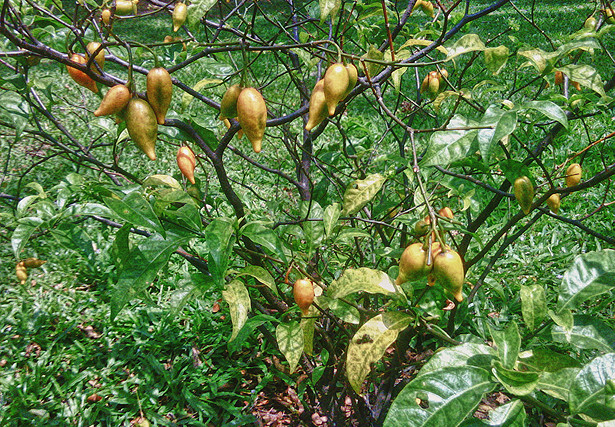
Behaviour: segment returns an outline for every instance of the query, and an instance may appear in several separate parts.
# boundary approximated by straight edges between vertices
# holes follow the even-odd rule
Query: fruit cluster
[[[443,68],[439,71],[432,71],[426,76],[422,82],[420,89],[420,93],[426,93],[432,100],[436,97],[442,88],[446,78],[448,78],[448,71]]]
[[[28,277],[28,273],[27,268],[37,268],[41,266],[47,262],[36,258],[28,258],[18,262],[16,265],[16,276],[22,285],[25,284]]]

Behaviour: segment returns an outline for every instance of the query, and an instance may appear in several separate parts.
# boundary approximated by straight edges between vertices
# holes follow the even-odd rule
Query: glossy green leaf
[[[299,362],[304,346],[304,336],[302,328],[298,322],[293,321],[288,323],[280,323],[276,328],[276,339],[280,350],[288,362],[290,367],[290,373],[294,372]]]
[[[578,367],[570,367],[551,372],[543,372],[538,381],[537,388],[543,392],[553,397],[563,400],[568,400],[568,398],[570,387],[574,379],[581,369]]]
[[[554,325],[552,329],[552,337],[555,342],[566,342],[580,349],[595,349],[607,352],[611,351],[615,351],[615,332],[609,324],[596,317],[588,315],[574,315],[574,324],[571,330],[567,331],[559,325]]]
[[[521,285],[520,293],[522,306],[521,307],[524,322],[530,330],[534,330],[541,323],[545,316],[547,309],[546,295],[543,285],[535,285],[527,286]]]
[[[477,34],[466,34],[449,46],[447,46],[448,53],[446,61],[450,60],[462,54],[475,51],[482,51],[486,48],[484,44],[480,38]]]
[[[361,291],[371,293],[379,293],[387,295],[396,293],[397,289],[393,282],[387,274],[381,271],[364,267],[357,269],[348,269],[336,280],[331,283],[327,290],[327,296],[331,298],[342,298],[350,294]]]
[[[267,249],[284,262],[286,262],[286,257],[280,239],[274,230],[269,227],[267,223],[260,221],[254,221],[246,224],[240,231],[241,234],[247,237],[255,243]]]
[[[251,300],[247,289],[241,280],[232,280],[221,293],[225,301],[229,306],[232,324],[232,333],[228,341],[233,341],[248,319],[248,314],[251,309]]]
[[[578,308],[586,301],[605,293],[612,292],[615,287],[615,250],[607,249],[605,250],[586,253],[576,257],[572,265],[565,273],[559,290],[558,307],[559,310],[566,308],[571,309]]]
[[[571,413],[576,414],[580,413],[588,415],[597,420],[603,421],[615,419],[615,408],[610,407],[605,404],[606,395],[605,391],[605,387],[608,381],[615,378],[615,353],[610,353],[596,358],[586,365],[576,376],[570,387],[569,398],[568,402]]]
[[[209,269],[216,283],[220,285],[223,283],[232,250],[233,242],[232,237],[234,229],[234,220],[227,218],[216,218],[207,226],[204,232],[209,252],[208,257]]]
[[[139,192],[134,191],[124,196],[121,200],[111,197],[105,197],[103,202],[118,216],[129,223],[139,227],[155,230],[163,236],[165,235],[165,231],[161,224],[152,207]]]
[[[528,59],[528,61],[525,65],[531,65],[541,74],[544,72],[548,64],[547,62],[550,57],[548,53],[540,49],[529,49],[531,50],[518,51],[518,55],[522,56]]]
[[[516,111],[506,110],[501,109],[499,105],[494,104],[489,107],[482,118],[480,126],[488,126],[491,128],[480,129],[477,134],[479,149],[483,160],[486,164],[490,163],[495,147],[501,139],[513,133],[516,128],[517,122],[517,115]]]
[[[236,336],[234,340],[228,342],[227,346],[229,353],[233,353],[240,350],[245,342],[251,336],[255,329],[259,328],[262,325],[268,323],[272,324],[278,320],[274,317],[262,314],[258,314],[254,316],[249,318],[248,318],[244,325],[240,330]]]
[[[490,326],[489,328],[493,341],[497,348],[499,358],[504,367],[511,369],[513,367],[517,359],[519,353],[521,342],[521,337],[518,329],[517,322],[511,321],[507,328],[501,331],[497,330]]]
[[[301,218],[306,220],[301,223],[301,225],[307,246],[307,251],[308,257],[312,257],[315,250],[318,248],[322,241],[325,232],[323,222],[318,220],[324,216],[321,206],[315,201],[305,202],[301,203],[300,212]]]
[[[604,84],[600,75],[596,69],[588,65],[584,64],[579,65],[569,64],[558,69],[571,79],[569,80],[578,82],[580,85],[591,89],[603,97],[605,97]]]
[[[188,6],[187,22],[189,26],[193,27],[199,23],[199,22],[209,10],[216,4],[216,0],[192,0]]]
[[[484,56],[486,68],[493,74],[496,75],[500,72],[506,63],[510,54],[508,47],[501,45],[501,46],[490,48],[486,48],[484,51]]]
[[[561,327],[568,332],[571,331],[574,324],[574,316],[571,310],[567,309],[563,309],[556,313],[552,310],[548,310],[548,314],[555,324]]]
[[[532,109],[537,111],[541,113],[550,119],[559,122],[564,128],[568,128],[568,120],[565,111],[558,105],[550,101],[543,100],[539,101],[530,101],[524,104],[521,108],[528,109]]]
[[[321,25],[327,17],[331,16],[331,21],[335,18],[340,8],[341,4],[341,0],[319,0],[320,14],[320,19]]]
[[[462,367],[451,367],[431,372],[416,378],[404,387],[392,404],[384,422],[384,427],[438,427],[459,425],[464,419],[472,414],[485,394],[493,390],[496,384],[491,380],[491,375],[487,370],[472,366],[464,366]],[[418,404],[417,399],[421,401],[422,405]]]
[[[387,349],[395,340],[400,332],[410,324],[411,316],[401,312],[385,312],[370,319],[363,325],[359,329],[352,338],[347,351],[346,366],[346,373],[350,384],[357,393],[361,392],[362,383],[369,373],[371,369],[371,365],[379,360]]]
[[[346,190],[343,199],[343,209],[341,215],[344,216],[352,216],[361,210],[366,204],[372,200],[375,195],[379,192],[385,180],[383,176],[379,174],[372,174],[361,180],[357,180],[350,185]]]
[[[484,421],[485,425],[496,427],[526,427],[526,420],[527,416],[523,402],[519,400],[513,400],[500,406],[489,412],[489,419]]]
[[[313,306],[309,307],[308,316],[302,316],[300,323],[301,328],[303,332],[303,339],[304,343],[303,350],[307,356],[312,356],[313,352],[313,342],[315,326],[317,320],[320,312]]]
[[[541,374],[534,372],[524,372],[508,369],[499,361],[494,361],[492,371],[494,375],[498,380],[506,389],[510,393],[520,396],[529,394],[533,392],[537,385]]]
[[[578,361],[567,354],[557,352],[548,348],[539,348],[541,347],[526,351],[519,354],[517,366],[518,369],[524,371],[547,372],[554,372],[566,368],[575,367],[579,367],[580,363]]]
[[[496,355],[496,350],[489,346],[483,344],[463,343],[461,345],[445,348],[435,353],[421,369],[417,375],[420,376],[431,372],[450,367],[455,367],[474,366],[489,370]]]
[[[323,220],[324,230],[327,237],[331,237],[340,216],[341,212],[339,203],[333,203],[325,208],[323,216]]]
[[[463,130],[463,128],[469,128],[477,126],[477,122],[459,115],[454,115],[446,128],[453,129],[457,129],[461,128],[461,130],[448,130],[440,132],[432,132],[427,149],[419,164],[422,166],[447,166],[451,163],[469,156],[472,150],[476,151],[475,140],[478,130],[476,129]]]
[[[21,256],[21,251],[27,243],[32,235],[40,225],[44,223],[42,219],[35,217],[26,217],[20,219],[11,236],[11,244],[14,254],[18,260]]]
[[[253,277],[262,284],[266,286],[273,291],[277,293],[277,289],[275,285],[275,281],[269,272],[260,266],[249,265],[238,271],[238,277],[247,275]]]

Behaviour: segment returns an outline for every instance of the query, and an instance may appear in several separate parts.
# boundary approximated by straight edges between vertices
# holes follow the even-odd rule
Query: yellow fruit
[[[441,217],[447,218],[449,219],[453,219],[454,216],[452,211],[449,207],[445,207],[441,209],[440,209],[438,213]]]
[[[320,124],[328,116],[328,112],[324,90],[324,79],[320,79],[315,85],[310,98],[308,118],[308,121],[305,127],[306,130],[309,131]]]
[[[124,109],[130,100],[131,95],[129,89],[123,84],[113,86],[109,89],[103,98],[99,107],[93,114],[97,117],[107,115],[111,115],[119,113],[120,111]]]
[[[585,29],[593,31],[595,30],[597,25],[597,21],[595,17],[591,16],[585,20],[584,25],[583,25]]]
[[[37,268],[41,266],[47,262],[48,261],[46,261],[31,257],[24,260],[23,261],[24,266],[27,268]]]
[[[448,78],[449,77],[449,73],[448,72],[445,68],[441,68],[438,74],[438,77],[441,83],[442,83],[443,80]]]
[[[514,183],[514,194],[522,210],[526,215],[530,212],[533,199],[534,195],[534,188],[530,180],[527,176],[523,176],[516,179]]]
[[[560,194],[558,193],[553,193],[546,201],[546,202],[549,208],[554,214],[558,214],[559,209],[560,205]]]
[[[139,98],[132,98],[127,105],[125,114],[126,126],[131,138],[140,149],[152,160],[156,160],[155,147],[158,125],[155,114],[149,103]]]
[[[428,74],[424,79],[422,82],[420,89],[420,93],[424,93],[425,92],[429,89],[430,75]]]
[[[429,73],[429,82],[428,91],[433,99],[434,98],[435,98],[439,90],[440,86],[440,80],[438,76],[438,72],[437,71],[433,71]]]
[[[172,14],[173,30],[175,32],[177,32],[179,28],[183,25],[186,20],[188,11],[186,4],[180,2],[176,3]]]
[[[237,116],[237,100],[243,88],[239,85],[235,84],[230,86],[224,94],[220,104],[220,112],[219,119],[222,120],[226,118],[233,118]]]
[[[431,267],[426,265],[427,259],[427,253],[423,248],[422,243],[415,243],[406,247],[400,259],[398,276],[396,280],[396,284],[399,285],[407,281],[413,281],[418,279],[427,275],[431,269]]]
[[[293,293],[294,299],[301,311],[304,316],[308,314],[310,306],[312,305],[315,296],[314,289],[312,282],[309,279],[305,278],[303,279],[298,279],[295,283],[293,287]]]
[[[171,77],[167,70],[162,67],[157,67],[150,70],[147,75],[146,82],[146,89],[147,99],[151,107],[155,114],[158,124],[163,125],[165,121],[166,114],[169,108],[171,102],[173,85]]]
[[[418,8],[422,8],[423,6],[422,7],[423,0],[416,0],[416,1],[413,7],[412,11],[416,10]]]
[[[16,264],[16,275],[18,279],[22,285],[25,284],[26,280],[27,280],[28,276],[27,270],[24,264],[24,261],[21,261]]]
[[[426,15],[430,17],[434,17],[434,7],[433,3],[430,2],[432,1],[422,1],[421,5],[420,6],[422,10],[425,14]]]
[[[82,71],[67,65],[67,70],[70,76],[75,82],[84,87],[90,90],[95,93],[98,93],[98,89],[95,81],[84,72]],[[81,64],[86,64],[87,62],[84,56],[75,53],[71,55],[70,59],[74,62]]]
[[[242,129],[241,128],[237,131],[236,135],[239,140],[243,137],[244,133]],[[231,124],[229,120],[225,118],[224,120],[223,118],[223,122],[227,129],[230,129],[231,125]],[[236,116],[235,119],[236,120],[237,120]]]
[[[108,9],[104,9],[101,13],[101,19],[103,23],[107,26],[110,26],[112,15],[110,10]]]
[[[178,166],[181,172],[188,180],[191,184],[195,184],[194,172],[196,164],[196,160],[195,156],[193,152],[188,146],[183,146],[179,148],[176,158]]]
[[[567,168],[566,173],[565,181],[567,187],[577,186],[580,182],[582,177],[582,170],[581,166],[577,163],[573,163]]]
[[[237,118],[244,132],[251,144],[255,153],[260,153],[262,146],[262,140],[265,131],[267,115],[267,111],[265,102],[259,91],[254,88],[244,88],[239,95],[237,102]]]
[[[333,116],[338,103],[345,97],[346,91],[349,85],[349,75],[345,66],[340,63],[335,63],[330,66],[325,73],[324,80],[324,93],[329,115]]]
[[[445,248],[445,250],[437,254],[434,259],[433,271],[433,275],[436,281],[441,285],[442,285],[446,292],[451,295],[460,303],[463,299],[462,290],[465,277],[464,272],[463,263],[459,254],[455,251]]]
[[[355,86],[357,82],[358,78],[358,72],[356,68],[352,63],[349,63],[345,65],[345,66],[348,73],[349,81],[348,86],[344,95],[343,99],[346,98]]]
[[[90,42],[86,47],[87,51],[86,58],[87,61],[91,55],[98,50],[102,43],[96,42]],[[100,49],[96,55],[95,54],[94,61],[99,64],[101,71],[104,67],[105,59],[105,54],[104,49]],[[91,66],[92,71],[100,74],[96,65],[92,63]]]
[[[607,8],[603,10],[604,16],[605,14],[605,19],[608,23],[613,24],[615,24],[615,20],[614,16],[615,14],[612,8]]]
[[[116,0],[115,3],[115,12],[117,15],[124,16],[132,14],[136,14],[136,4],[131,1],[127,0]]]

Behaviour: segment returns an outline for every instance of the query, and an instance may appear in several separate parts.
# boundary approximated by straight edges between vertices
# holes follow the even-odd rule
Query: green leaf
[[[124,268],[123,264],[128,258],[130,254],[130,241],[129,239],[131,227],[129,224],[125,224],[117,231],[113,240],[112,248],[111,252],[113,261],[116,266],[120,271]]]
[[[209,269],[216,283],[220,285],[224,282],[231,252],[232,252],[233,242],[231,239],[234,229],[234,220],[222,217],[213,220],[206,228],[204,232],[206,242],[209,250],[208,259]]]
[[[384,53],[377,49],[377,47],[373,45],[370,45],[369,50],[363,57],[367,59],[378,60],[384,60]],[[380,64],[371,62],[367,62],[367,71],[369,76],[373,77],[379,73],[384,67]]]
[[[580,85],[591,89],[603,97],[607,96],[604,90],[604,85],[601,77],[597,70],[588,65],[574,65],[570,64],[559,68],[560,71],[569,77],[570,81],[577,81]]]
[[[382,356],[386,350],[396,339],[400,331],[408,327],[412,318],[407,314],[399,312],[386,312],[370,319],[356,332],[350,343],[347,351],[346,366],[346,373],[350,384],[357,393],[360,394],[362,384],[371,369],[371,364],[377,362]]]
[[[142,241],[138,246],[130,252],[124,263],[124,267],[120,273],[118,280],[112,290],[111,301],[111,319],[113,320],[124,306],[132,299],[138,297],[141,292],[151,285],[160,270],[167,265],[170,255],[183,243],[189,239],[168,233],[165,239],[161,235],[155,234]]]
[[[301,225],[307,246],[307,256],[311,258],[316,249],[322,241],[324,234],[324,227],[322,221],[303,221]],[[314,201],[302,202],[300,209],[300,214],[303,219],[319,219],[323,217],[323,211],[320,205]]]
[[[443,349],[435,353],[423,367],[419,372],[417,376],[425,375],[431,372],[452,367],[460,367],[473,366],[482,368],[487,370],[491,368],[491,364],[496,355],[496,351],[491,347],[483,344],[465,343],[460,345]]]
[[[549,317],[553,320],[555,324],[561,327],[568,332],[571,331],[574,324],[574,317],[572,311],[568,309],[564,309],[556,313],[552,310],[548,310]]]
[[[547,66],[547,62],[550,57],[546,52],[540,49],[530,49],[532,50],[519,51],[518,55],[525,57],[529,60],[527,63],[522,65],[522,66],[532,65],[542,75]]]
[[[11,237],[11,244],[14,254],[18,260],[21,256],[21,251],[27,243],[32,235],[40,225],[44,223],[42,219],[35,217],[26,217],[18,220],[18,224],[15,228]]]
[[[302,328],[298,322],[293,321],[288,323],[280,323],[276,328],[276,337],[279,349],[289,363],[290,373],[294,372],[299,362],[304,346],[304,336]]]
[[[433,132],[430,137],[429,144],[425,153],[420,162],[421,166],[447,166],[451,163],[466,158],[471,152],[476,150],[474,143],[478,130],[476,129],[468,130],[447,130],[439,132]],[[455,115],[448,124],[447,128],[460,128],[473,127],[477,126],[477,122],[459,115]]]
[[[505,368],[502,363],[498,361],[494,361],[492,371],[495,376],[498,380],[506,389],[510,393],[520,396],[530,394],[537,386],[540,374],[535,372],[521,372]]]
[[[568,400],[571,413],[574,414],[583,413],[597,420],[605,421],[615,419],[615,409],[605,405],[606,394],[605,387],[608,381],[615,378],[615,354],[612,353],[596,358],[586,365],[577,375],[571,385]]]
[[[333,314],[346,323],[358,325],[360,322],[360,313],[357,308],[338,299],[333,299],[328,302],[329,308]]]
[[[125,196],[120,200],[110,197],[104,197],[103,199],[106,205],[122,219],[133,225],[155,230],[165,237],[165,230],[162,226],[152,207],[139,192],[133,191]]]
[[[340,8],[341,4],[341,0],[319,0],[320,12],[320,23],[322,24],[329,15],[331,16],[331,20],[335,19],[335,18]]]
[[[331,283],[327,290],[327,296],[331,298],[342,298],[350,294],[361,291],[372,293],[380,293],[385,295],[389,295],[398,292],[398,290],[388,275],[382,271],[370,269],[365,267],[357,269],[348,269],[336,280]]]
[[[189,26],[193,27],[199,23],[199,22],[209,10],[212,7],[216,4],[216,0],[192,0],[188,6],[188,10],[187,21]]]
[[[392,404],[385,420],[383,427],[430,427],[454,426],[458,425],[473,412],[485,394],[493,390],[496,384],[491,380],[491,374],[484,369],[472,366],[450,367],[419,376],[404,387]],[[418,403],[416,399],[420,399],[422,406]]]
[[[277,322],[277,319],[271,316],[266,315],[262,314],[258,314],[250,318],[246,321],[244,325],[238,333],[233,341],[228,342],[227,346],[229,353],[233,353],[241,349],[242,346],[253,332],[257,328],[266,323],[270,323]]]
[[[610,325],[598,318],[588,315],[574,315],[574,324],[571,330],[567,331],[559,325],[553,325],[552,332],[552,337],[555,342],[566,342],[580,349],[595,349],[607,352],[615,350],[615,332]]]
[[[504,367],[511,369],[513,367],[517,359],[519,352],[521,341],[519,330],[516,322],[512,321],[504,331],[499,331],[489,326],[489,328],[493,341],[497,348],[499,357]]]
[[[273,253],[284,262],[286,263],[286,257],[280,240],[274,230],[266,226],[266,223],[261,221],[254,221],[246,224],[240,231],[241,234],[247,237],[255,243],[260,245],[267,249]]]
[[[514,400],[500,406],[489,412],[489,420],[483,423],[489,426],[498,427],[524,427],[527,425],[526,420],[527,415],[522,401],[518,400]]]
[[[238,271],[238,277],[247,275],[253,277],[262,284],[266,286],[274,292],[277,293],[277,288],[276,288],[274,279],[268,271],[261,267],[252,265],[249,265],[244,268]]]
[[[547,348],[535,348],[535,349],[523,352],[519,354],[518,363],[518,370],[528,370],[538,372],[554,372],[565,368],[574,367],[579,367],[580,363],[575,359],[565,354],[556,352]]]
[[[251,300],[247,289],[241,280],[232,280],[221,293],[226,303],[228,303],[232,322],[232,334],[228,341],[233,341],[248,319],[248,314],[251,309]]]
[[[148,177],[144,180],[142,186],[145,187],[167,187],[178,190],[182,190],[181,184],[174,178],[168,175],[159,174],[155,174]]]
[[[492,104],[485,113],[481,121],[480,125],[493,127],[486,129],[480,129],[478,132],[478,144],[483,160],[486,164],[490,163],[495,147],[500,140],[514,132],[517,124],[517,115],[516,111],[501,109],[499,105]]]
[[[327,237],[331,237],[340,216],[341,212],[339,203],[334,203],[326,207],[323,216],[323,220],[324,230]]]
[[[477,51],[481,51],[485,50],[485,46],[479,36],[475,34],[467,34],[463,36],[449,47],[447,47],[448,53],[446,61],[448,61],[454,58],[459,55],[470,52]]]
[[[522,176],[527,176],[533,184],[535,184],[530,170],[526,165],[521,162],[515,160],[509,159],[504,159],[499,162],[499,166],[508,181],[513,185],[516,179]]]
[[[510,53],[508,47],[502,45],[497,47],[491,48],[486,48],[484,51],[485,64],[487,69],[493,74],[496,75],[500,72],[506,63]]]
[[[361,210],[380,190],[385,180],[383,176],[379,174],[372,174],[361,180],[357,180],[350,185],[346,190],[343,199],[343,209],[341,214],[344,216],[352,216]]]
[[[546,295],[543,286],[539,285],[526,286],[521,285],[520,293],[521,297],[521,308],[524,322],[530,330],[534,330],[542,321],[546,315],[547,309]]]
[[[312,308],[314,308],[314,315],[311,313],[309,313],[309,317],[302,317],[300,323],[301,328],[303,332],[304,343],[303,350],[308,356],[312,356],[313,352],[313,341],[315,326],[315,324],[318,319],[317,315],[319,311],[314,307],[310,307],[310,312],[312,312]]]
[[[564,128],[568,129],[568,120],[565,111],[558,105],[550,101],[542,100],[544,101],[529,101],[521,106],[521,109],[532,109],[537,111],[541,113],[550,119],[559,122]]]
[[[600,251],[586,253],[575,258],[572,265],[565,273],[559,290],[558,307],[559,310],[566,308],[572,309],[580,307],[584,302],[594,298],[604,293],[612,292],[615,287],[615,250],[608,249]]]
[[[581,368],[577,367],[569,367],[571,368],[566,368],[553,372],[543,372],[537,384],[537,389],[555,398],[567,401],[571,385],[576,375],[580,372]]]

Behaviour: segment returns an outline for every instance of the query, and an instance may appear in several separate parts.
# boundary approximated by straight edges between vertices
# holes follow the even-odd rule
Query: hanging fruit
[[[551,212],[555,213],[553,214],[558,214],[560,206],[560,194],[558,193],[553,193],[546,201],[546,202]]]
[[[320,124],[328,116],[328,112],[324,90],[324,79],[320,79],[314,87],[311,95],[309,104],[308,121],[304,129],[309,132],[309,131]]]
[[[186,146],[181,146],[178,151],[176,158],[178,167],[183,175],[187,178],[190,183],[194,185],[195,183],[194,173],[196,164],[196,160],[195,155],[191,149]]]
[[[140,149],[152,160],[156,160],[155,147],[158,124],[155,113],[149,103],[142,99],[138,98],[132,98],[127,105],[125,114],[126,126],[131,138]]]
[[[67,64],[67,70],[70,76],[75,82],[84,87],[90,90],[95,93],[98,93],[98,88],[95,81],[84,72]],[[87,61],[84,56],[75,53],[70,56],[71,61],[81,64],[85,65]]]
[[[113,86],[109,89],[103,98],[99,107],[94,113],[95,117],[117,114],[125,108],[130,100],[131,96],[129,89],[123,84]]]
[[[164,125],[166,115],[171,102],[173,85],[171,77],[167,70],[162,67],[157,67],[150,70],[147,75],[146,84],[146,89],[147,99],[155,114],[158,124]]]
[[[86,56],[86,60],[89,60],[89,57],[97,51],[102,44],[98,42],[89,42],[86,47],[87,52]],[[100,49],[96,54],[94,58],[94,62],[98,64],[101,70],[104,68],[105,58],[105,54],[104,49]],[[96,72],[96,73],[100,74],[100,72],[93,62],[90,67],[92,71]]]
[[[324,91],[326,102],[328,109],[329,116],[333,116],[338,103],[345,97],[349,84],[349,75],[345,66],[341,63],[335,63],[330,66],[325,73],[324,80]]]
[[[413,281],[425,276],[430,272],[431,267],[427,265],[427,251],[423,250],[423,243],[413,243],[405,249],[400,259],[398,276],[396,280],[396,284],[399,285],[408,281]]]
[[[294,299],[301,311],[304,317],[308,315],[309,309],[313,302],[315,296],[314,287],[312,283],[309,279],[305,278],[303,279],[298,279],[295,283],[293,287],[293,293]]]
[[[445,292],[451,295],[460,303],[463,299],[462,290],[465,278],[463,264],[461,258],[457,252],[446,247],[443,251],[438,253],[434,258],[433,273],[436,282],[440,284],[444,288]]]
[[[226,118],[232,118],[237,117],[237,101],[240,94],[243,88],[240,85],[236,84],[230,86],[226,91],[222,98],[220,105],[220,112],[219,119],[222,120]]]
[[[573,163],[567,168],[566,173],[565,181],[567,187],[577,186],[580,182],[582,177],[582,169],[579,163]]]
[[[251,144],[255,153],[260,153],[262,146],[262,140],[265,131],[267,115],[267,111],[265,102],[259,91],[253,87],[245,88],[241,91],[237,100],[237,118],[244,132]]]
[[[222,120],[227,129],[230,129],[231,125],[230,120],[226,118]],[[243,137],[243,131],[241,128],[237,131],[236,135],[239,140]],[[237,120],[236,116],[235,119],[236,120]]]
[[[358,72],[356,67],[351,63],[347,63],[345,66],[346,69],[348,74],[349,80],[348,86],[345,93],[343,98],[341,99],[345,99],[352,90],[355,87],[358,80]]]
[[[19,261],[16,265],[16,276],[22,285],[25,284],[26,280],[27,280],[28,276],[27,270],[24,264],[24,261]]]
[[[529,214],[531,207],[534,195],[534,187],[530,180],[527,176],[521,176],[515,180],[514,185],[514,194],[521,208],[525,215]]]
[[[183,24],[186,20],[188,11],[187,10],[187,5],[182,2],[176,3],[172,14],[173,30],[176,33]]]
[[[23,265],[27,268],[36,268],[40,267],[48,261],[38,259],[33,257],[23,260]]]

